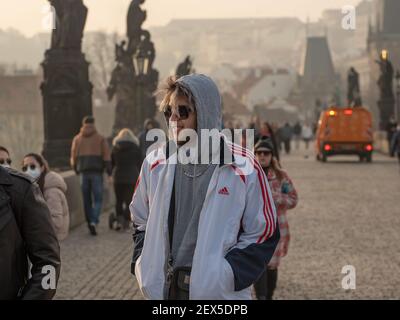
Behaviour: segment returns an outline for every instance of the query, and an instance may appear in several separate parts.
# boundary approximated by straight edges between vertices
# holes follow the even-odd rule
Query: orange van
[[[331,107],[321,113],[316,134],[316,149],[317,159],[326,162],[328,156],[339,155],[358,155],[361,162],[365,160],[368,162],[372,162],[373,142],[372,117],[369,111],[362,107],[349,108],[341,107]]]

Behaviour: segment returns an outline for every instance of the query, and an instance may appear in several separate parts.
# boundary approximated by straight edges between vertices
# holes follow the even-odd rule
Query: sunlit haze
[[[283,0],[279,1],[271,0],[251,0],[247,1],[227,0],[147,0],[144,6],[148,12],[148,17],[145,27],[163,25],[167,24],[171,19],[223,18],[273,17],[284,16],[297,17],[305,21],[308,17],[312,20],[317,20],[323,10],[331,8],[339,8],[346,5],[357,5],[361,0]],[[43,8],[46,4],[47,0],[1,0],[0,5],[0,29],[14,28],[27,36],[31,36],[42,31]],[[84,0],[89,9],[89,14],[86,31],[101,30],[112,32],[116,31],[120,33],[125,32],[125,19],[130,0]]]

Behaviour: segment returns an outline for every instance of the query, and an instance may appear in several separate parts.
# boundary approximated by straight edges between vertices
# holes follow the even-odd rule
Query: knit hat
[[[259,140],[254,147],[254,152],[262,151],[271,152],[274,154],[274,149],[272,141],[270,138],[263,138]]]

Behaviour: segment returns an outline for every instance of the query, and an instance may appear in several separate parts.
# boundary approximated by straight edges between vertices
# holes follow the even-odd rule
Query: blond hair
[[[114,145],[118,142],[116,141],[129,141],[134,143],[137,145],[139,145],[139,140],[131,130],[127,128],[123,128],[125,129],[121,129],[117,136],[115,137],[113,141],[113,145]]]
[[[162,85],[158,91],[158,93],[164,94],[164,97],[160,105],[159,109],[162,113],[169,104],[171,100],[177,97],[186,97],[188,100],[190,105],[195,108],[195,102],[194,97],[191,91],[184,86],[181,82],[179,82],[177,76],[169,76],[166,80]]]

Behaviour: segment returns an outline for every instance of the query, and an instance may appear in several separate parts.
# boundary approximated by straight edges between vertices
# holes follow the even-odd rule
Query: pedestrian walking
[[[80,175],[82,192],[83,196],[85,214],[89,230],[91,235],[96,236],[97,232],[96,228],[99,222],[103,200],[103,174],[105,170],[111,182],[111,176],[112,172],[109,146],[105,138],[97,132],[95,125],[95,120],[92,116],[88,116],[83,119],[83,124],[79,134],[74,137],[71,149],[71,165],[75,172]]]
[[[386,130],[388,145],[391,146],[392,138],[393,136],[396,132],[397,123],[395,117],[392,115],[389,120],[386,126]]]
[[[300,141],[301,137],[302,139],[302,127],[299,121],[297,121],[295,125],[293,127],[293,135],[295,143],[295,147],[297,151],[299,149]]]
[[[302,131],[301,135],[303,140],[304,141],[306,150],[310,149],[309,148],[309,144],[313,137],[313,131],[311,127],[308,123],[305,123],[302,128],[301,133]]]
[[[251,286],[262,273],[265,265],[271,258],[279,240],[279,231],[276,227],[276,215],[271,193],[264,173],[252,153],[233,143],[218,133],[218,150],[208,154],[213,159],[220,159],[219,163],[180,162],[173,143],[168,143],[148,155],[144,162],[130,208],[135,228],[134,241],[134,250],[131,268],[137,279],[139,288],[146,299],[186,300],[191,299],[251,299]],[[195,130],[200,137],[202,130],[221,129],[221,97],[215,84],[208,76],[193,74],[177,79],[169,78],[165,87],[165,95],[160,107],[176,141],[185,128]],[[249,165],[253,170],[245,175],[239,168],[239,163]],[[177,140],[178,151],[193,141]],[[209,148],[202,150],[200,145],[195,145],[199,155],[207,155]]]
[[[52,299],[55,294],[61,266],[59,244],[52,223],[49,210],[38,186],[27,176],[12,169],[0,166],[0,296],[0,300],[12,300],[16,299],[33,300]],[[28,258],[32,265],[31,272],[31,277],[28,276]]]
[[[143,161],[138,139],[130,129],[122,129],[113,141],[113,146],[111,154],[113,173],[113,181],[116,200],[116,204],[117,230],[123,229],[124,230],[128,229],[131,220],[130,216],[129,205],[131,203],[134,189],[138,178],[141,166]]]
[[[255,145],[255,154],[263,169],[268,179],[269,185],[271,189],[277,213],[281,238],[274,254],[261,277],[257,280],[254,286],[258,300],[271,300],[277,283],[278,273],[278,269],[281,258],[287,255],[290,240],[290,236],[287,215],[287,210],[292,209],[297,205],[298,200],[298,196],[293,184],[287,173],[281,168],[278,161],[275,156],[271,139],[261,140]]]
[[[60,242],[68,236],[70,223],[70,217],[68,203],[66,198],[67,186],[63,178],[57,173],[53,171],[50,171],[47,161],[39,154],[31,153],[24,156],[22,166],[22,171],[33,179],[38,184],[50,211],[51,218],[56,232],[57,238]]]
[[[290,154],[291,148],[291,142],[293,134],[293,131],[289,123],[285,123],[285,125],[284,126],[280,128],[279,133],[280,140],[284,145],[284,147],[286,154]]]

